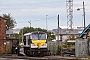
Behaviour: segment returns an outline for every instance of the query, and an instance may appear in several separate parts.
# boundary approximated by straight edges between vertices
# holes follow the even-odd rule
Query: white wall
[[[62,35],[62,40],[63,42],[67,39],[68,35]],[[58,35],[55,36],[56,40],[58,40]],[[59,39],[60,41],[60,37],[59,35]]]

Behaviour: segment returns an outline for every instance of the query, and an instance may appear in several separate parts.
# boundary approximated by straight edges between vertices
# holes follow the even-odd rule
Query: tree
[[[21,29],[19,34],[21,35],[22,34],[22,30],[23,30],[23,34],[30,32],[37,31],[42,31],[46,33],[47,33],[48,39],[48,40],[52,40],[56,38],[55,37],[54,33],[49,31],[49,32],[45,29],[38,28],[28,27],[23,27],[25,28]]]
[[[6,23],[6,29],[8,30],[14,28],[16,26],[16,22],[15,19],[13,19],[9,13],[7,14],[3,14],[3,16],[2,17],[7,20]]]
[[[48,33],[47,31],[48,40],[52,40],[56,38],[55,37],[54,33],[49,31]]]

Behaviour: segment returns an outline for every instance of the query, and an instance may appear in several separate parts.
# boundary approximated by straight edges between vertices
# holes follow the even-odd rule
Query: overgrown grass
[[[4,52],[0,52],[0,56],[2,56],[8,53]]]

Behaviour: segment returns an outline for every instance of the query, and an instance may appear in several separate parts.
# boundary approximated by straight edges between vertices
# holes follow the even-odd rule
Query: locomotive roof
[[[30,33],[25,33],[24,36],[32,34]]]
[[[29,35],[33,33],[44,33],[46,32],[39,31],[35,31],[33,32],[25,33],[24,36]]]

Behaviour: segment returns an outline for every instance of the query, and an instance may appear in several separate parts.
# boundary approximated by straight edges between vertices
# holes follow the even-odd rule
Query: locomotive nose
[[[36,40],[31,42],[35,43],[34,44],[34,45],[39,47],[44,45],[46,41],[47,40]]]
[[[39,41],[37,44],[38,48],[39,47],[41,43]]]

